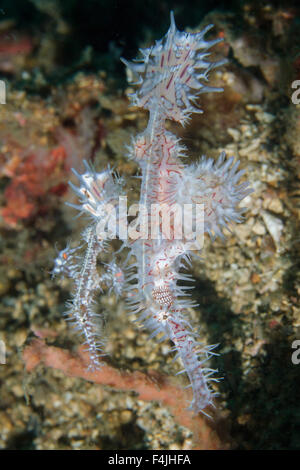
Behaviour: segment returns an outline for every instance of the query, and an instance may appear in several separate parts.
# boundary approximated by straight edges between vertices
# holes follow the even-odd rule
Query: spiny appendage
[[[196,413],[200,411],[205,414],[204,410],[207,406],[212,405],[215,393],[210,387],[209,382],[219,380],[211,377],[217,371],[208,367],[206,363],[213,354],[212,350],[216,346],[202,347],[195,339],[199,336],[193,332],[190,324],[185,317],[187,309],[196,306],[191,300],[186,298],[190,294],[186,291],[192,287],[177,285],[181,281],[191,281],[190,276],[181,271],[190,265],[189,255],[185,250],[184,244],[179,241],[164,241],[159,248],[155,244],[147,241],[148,249],[146,257],[146,266],[139,262],[141,258],[135,248],[135,254],[137,261],[137,269],[136,282],[131,287],[127,303],[131,314],[138,314],[138,321],[151,331],[150,338],[162,334],[159,340],[170,339],[174,345],[173,350],[177,352],[176,358],[180,358],[184,368],[182,372],[187,372],[193,392],[193,398],[190,408]]]
[[[247,209],[238,207],[240,201],[254,191],[249,188],[249,183],[245,182],[238,184],[245,170],[239,170],[239,161],[234,162],[234,157],[231,157],[226,160],[226,153],[222,152],[217,161],[203,156],[199,162],[186,167],[185,172],[181,174],[176,183],[178,197],[183,204],[204,204],[204,232],[208,233],[213,240],[217,236],[224,239],[223,229],[230,230],[228,225],[233,222],[240,223],[243,221],[243,214]]]
[[[68,242],[67,246],[63,249],[58,252],[57,256],[54,261],[54,267],[51,272],[51,276],[53,280],[57,275],[64,277],[64,276],[71,277],[74,267],[74,263],[76,258],[75,253],[81,248],[79,247],[71,248],[70,242]]]
[[[118,197],[121,193],[123,182],[110,168],[98,174],[84,159],[85,173],[79,174],[73,168],[73,173],[78,177],[79,187],[70,182],[69,184],[77,195],[79,200],[79,204],[67,204],[83,213],[92,216],[93,223],[84,231],[82,238],[86,249],[84,256],[74,256],[75,251],[68,247],[60,253],[56,259],[53,274],[65,273],[74,280],[74,288],[71,300],[68,304],[68,317],[75,323],[75,328],[83,334],[89,353],[92,368],[99,368],[101,364],[100,357],[105,343],[101,340],[100,325],[97,321],[99,317],[94,310],[94,297],[96,292],[105,280],[100,278],[97,271],[97,258],[99,253],[105,249],[105,240],[99,233],[99,222],[108,215],[108,210],[118,205]],[[111,282],[121,291],[122,280],[116,266],[113,266],[114,270],[111,276]],[[111,211],[111,218],[115,213]]]
[[[95,224],[91,224],[85,231],[83,235],[83,239],[87,246],[84,256],[78,257],[77,264],[73,266],[72,273],[72,278],[74,282],[74,287],[71,301],[67,305],[68,309],[67,314],[69,318],[74,324],[76,330],[83,334],[90,357],[90,368],[97,369],[101,366],[100,356],[106,355],[103,352],[104,343],[101,339],[101,318],[94,310],[94,297],[96,292],[100,287],[100,279],[97,270],[97,259],[98,255],[104,248],[104,242],[98,240]]]
[[[193,392],[193,397],[190,408],[194,413],[202,412],[206,415],[205,408],[213,404],[213,397],[218,394],[211,389],[209,382],[214,381],[218,382],[219,379],[211,376],[219,371],[206,366],[213,353],[212,351],[217,345],[207,346],[203,346],[195,339],[199,336],[192,331],[192,327],[186,318],[186,309],[194,305],[186,299],[178,300],[179,296],[184,295],[184,290],[182,287],[179,295],[180,287],[176,286],[176,293],[169,283],[162,281],[161,286],[153,289],[151,295],[146,299],[141,290],[135,297],[136,304],[132,305],[135,309],[134,313],[139,313],[138,319],[147,329],[151,331],[150,338],[163,334],[158,341],[162,341],[169,338],[174,344],[173,351],[177,352],[175,359],[181,359],[183,366],[183,370],[178,373],[187,373]]]
[[[86,171],[84,174],[79,174],[73,167],[72,170],[78,179],[79,183],[79,187],[75,186],[71,181],[69,184],[78,197],[79,201],[79,204],[66,203],[68,205],[80,211],[80,214],[86,213],[96,219],[98,219],[106,214],[107,204],[116,205],[118,201],[118,197],[121,193],[123,184],[123,180],[110,168],[98,173],[85,160],[83,161]]]
[[[195,413],[200,412],[208,416],[210,416],[203,410],[209,406],[214,406],[213,399],[218,393],[211,389],[210,382],[217,382],[221,379],[211,376],[219,371],[206,366],[207,363],[214,354],[213,349],[218,345],[203,346],[195,339],[196,336],[192,331],[188,330],[183,322],[183,318],[180,313],[176,312],[168,322],[170,333],[170,338],[174,344],[174,349],[177,353],[177,357],[181,359],[184,369],[177,374],[187,373],[193,393],[193,398],[189,408]]]
[[[104,263],[106,271],[102,274],[100,279],[103,284],[108,288],[108,293],[110,294],[114,293],[118,299],[121,295],[126,285],[127,280],[126,276],[128,273],[128,269],[123,265],[118,264],[115,259],[108,263]]]
[[[184,124],[193,112],[200,113],[204,112],[193,105],[198,95],[205,92],[216,92],[223,91],[223,88],[210,87],[201,82],[208,82],[208,75],[211,70],[226,63],[226,59],[215,62],[210,62],[205,59],[209,56],[208,49],[222,41],[222,37],[208,42],[203,37],[214,25],[209,25],[202,31],[198,33],[191,33],[181,32],[176,29],[173,12],[171,12],[171,25],[168,32],[164,38],[156,42],[155,46],[145,49],[139,49],[143,57],[132,63],[122,59],[123,63],[137,76],[136,84],[142,86],[132,97],[133,104],[150,110],[158,107],[160,111],[166,118],[175,120]]]

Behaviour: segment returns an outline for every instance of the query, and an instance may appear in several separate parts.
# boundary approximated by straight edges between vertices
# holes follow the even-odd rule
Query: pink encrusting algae
[[[104,343],[94,306],[95,296],[105,285],[118,295],[123,294],[127,301],[129,313],[138,315],[138,320],[151,331],[151,336],[160,335],[159,341],[170,339],[173,344],[173,350],[184,366],[182,372],[187,373],[193,392],[193,398],[190,407],[195,413],[202,412],[213,403],[214,391],[209,382],[218,380],[214,375],[217,371],[209,367],[208,363],[216,346],[202,344],[187,319],[187,309],[196,305],[187,297],[189,288],[179,285],[179,281],[192,281],[191,276],[183,272],[190,266],[193,253],[202,248],[201,236],[191,242],[191,234],[205,232],[213,239],[218,236],[224,238],[223,230],[232,222],[241,223],[244,209],[238,208],[239,202],[251,192],[247,183],[238,183],[244,171],[238,170],[239,162],[234,163],[234,157],[227,159],[223,151],[217,161],[203,157],[198,163],[186,164],[180,159],[187,156],[186,150],[178,138],[166,129],[166,120],[174,120],[186,126],[193,112],[200,113],[204,112],[194,105],[199,94],[209,92],[221,92],[222,88],[216,88],[206,85],[210,71],[224,64],[226,60],[211,63],[207,59],[210,47],[220,42],[222,38],[210,41],[205,40],[204,36],[213,26],[208,26],[199,33],[178,32],[171,12],[171,25],[165,37],[150,48],[141,50],[141,58],[133,63],[122,60],[137,80],[138,90],[132,96],[132,103],[149,111],[149,121],[145,131],[132,140],[128,157],[135,160],[140,168],[140,193],[139,210],[130,238],[124,236],[124,228],[128,227],[119,201],[124,197],[123,180],[110,168],[98,173],[85,161],[85,172],[81,175],[74,171],[80,186],[71,185],[78,197],[79,202],[70,206],[89,216],[89,223],[82,235],[81,245],[78,249],[68,247],[59,254],[52,274],[66,274],[74,280],[74,288],[67,314],[83,334],[90,356],[92,368],[101,368],[100,356],[104,354]],[[115,237],[122,241],[122,247],[128,250],[128,256],[123,268],[119,266],[114,258],[102,277],[97,270],[97,258],[107,247],[114,227]],[[202,212],[189,211],[183,222],[184,230],[178,238],[178,208],[192,208],[196,206],[202,207]],[[153,208],[158,208],[169,221],[169,225],[164,224]],[[110,227],[109,237],[105,237],[104,227]]]

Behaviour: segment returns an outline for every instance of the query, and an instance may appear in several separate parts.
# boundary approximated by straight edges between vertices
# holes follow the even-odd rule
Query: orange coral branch
[[[222,448],[220,441],[215,431],[212,427],[213,423],[202,416],[194,416],[187,408],[186,402],[189,394],[184,390],[173,385],[169,378],[162,376],[156,372],[152,372],[147,375],[138,371],[132,372],[122,372],[108,365],[104,364],[100,370],[92,371],[88,370],[89,359],[87,353],[80,348],[75,356],[66,350],[47,345],[43,339],[34,339],[31,344],[24,349],[23,356],[27,371],[30,372],[34,369],[41,363],[48,367],[63,371],[68,376],[79,377],[91,382],[104,385],[108,385],[119,390],[131,390],[138,393],[140,399],[147,401],[159,401],[169,407],[178,423],[192,430],[194,434],[194,442],[198,449],[207,449],[209,450]]]

